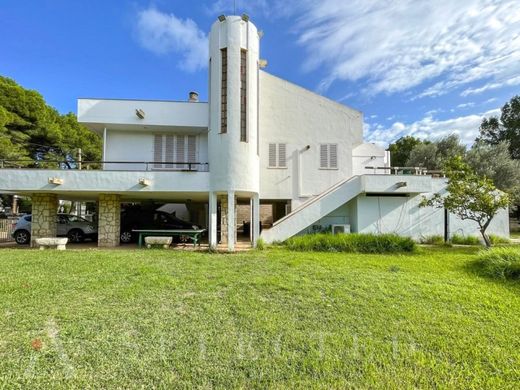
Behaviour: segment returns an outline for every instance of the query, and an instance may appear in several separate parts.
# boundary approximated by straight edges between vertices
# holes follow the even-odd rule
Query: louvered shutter
[[[278,167],[284,168],[285,166],[286,168],[286,145],[285,143],[282,143],[278,144]]]
[[[155,136],[154,134],[154,152],[153,156],[154,164],[154,168],[162,168],[163,166],[161,162],[162,162],[163,158],[163,136],[161,135],[156,134]]]
[[[268,164],[269,162],[269,167],[276,167],[277,158],[276,157],[276,144],[274,143],[270,143],[269,146],[269,155],[268,157],[269,159]]]
[[[175,161],[178,162],[184,162],[186,161],[185,150],[186,150],[185,145],[185,136],[181,135],[177,135],[179,136],[176,136],[175,155]],[[187,167],[183,164],[176,164],[176,169],[186,169]]]
[[[187,162],[193,163],[196,162],[197,157],[196,154],[196,140],[197,140],[196,136],[191,135],[187,137]],[[189,168],[192,170],[198,170],[197,166],[193,165]]]
[[[321,144],[320,147],[320,168],[328,168],[328,145],[326,144]]]
[[[169,162],[174,162],[174,136],[172,135],[166,135],[165,138],[165,154],[164,161]],[[165,168],[171,169],[174,168],[174,164],[165,164]]]
[[[338,144],[330,144],[329,147],[329,168],[334,168],[334,169],[338,167],[337,145]]]

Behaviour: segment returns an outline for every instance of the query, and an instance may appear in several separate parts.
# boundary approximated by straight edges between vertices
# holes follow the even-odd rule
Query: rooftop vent
[[[193,91],[189,92],[189,97],[188,101],[191,102],[198,102],[199,100],[199,96],[197,92]]]

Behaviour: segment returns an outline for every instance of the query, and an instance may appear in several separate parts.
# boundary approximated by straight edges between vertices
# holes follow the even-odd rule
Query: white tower
[[[256,27],[250,22],[248,16],[222,16],[212,25],[209,42],[210,63],[209,68],[209,101],[210,119],[208,140],[210,171],[210,246],[216,246],[217,211],[217,196],[221,201],[221,242],[227,242],[229,250],[233,250],[236,236],[235,208],[237,196],[250,199],[252,212],[251,225],[253,246],[258,236],[259,183],[258,128],[258,82],[259,36]]]

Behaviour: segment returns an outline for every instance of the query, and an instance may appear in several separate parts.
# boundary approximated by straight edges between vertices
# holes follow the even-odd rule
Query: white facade
[[[210,245],[215,246],[225,238],[228,250],[233,250],[236,243],[239,208],[249,205],[250,236],[253,247],[259,235],[260,203],[276,205],[283,215],[277,215],[272,226],[264,226],[261,236],[268,242],[283,240],[293,235],[330,228],[332,224],[349,224],[353,232],[394,233],[419,238],[444,232],[444,210],[417,207],[422,195],[443,191],[446,185],[444,180],[418,175],[392,175],[390,171],[391,157],[387,151],[373,144],[363,143],[363,117],[361,112],[323,97],[272,75],[260,69],[260,37],[254,24],[245,17],[229,16],[212,24],[209,40],[209,59],[208,102],[189,101],[183,102],[107,99],[78,99],[78,120],[103,138],[103,170],[3,170],[0,179],[0,190],[23,194],[56,193],[63,199],[95,200],[101,194],[116,194],[124,201],[161,200],[178,203],[205,202]],[[476,228],[472,223],[449,216],[448,226],[451,233],[476,234]],[[490,229],[493,234],[509,236],[506,211],[496,217]],[[62,184],[49,184],[49,178],[59,178]]]

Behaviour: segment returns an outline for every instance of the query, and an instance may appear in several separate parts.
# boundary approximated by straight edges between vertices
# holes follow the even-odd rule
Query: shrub
[[[450,239],[450,243],[457,245],[480,245],[481,243],[480,239],[478,237],[474,236],[465,236],[458,234],[454,234]]]
[[[444,237],[440,235],[430,235],[432,236],[427,236],[423,237],[419,240],[421,244],[438,245],[444,245]]]
[[[258,238],[256,244],[256,249],[260,250],[264,250],[265,248],[265,243],[263,239],[262,238]]]
[[[292,237],[284,243],[290,250],[305,251],[342,252],[375,253],[412,252],[416,247],[415,243],[410,237],[404,237],[393,234],[383,234],[379,235],[371,234],[360,234],[356,233],[348,234],[339,234],[335,235],[319,233]]]
[[[483,274],[490,277],[504,279],[520,279],[520,247],[502,247],[500,248],[494,248],[487,250],[480,251],[477,256],[476,264]]]
[[[495,235],[489,235],[490,240],[493,245],[502,244],[509,244],[510,242],[510,240],[504,237],[499,236]]]

